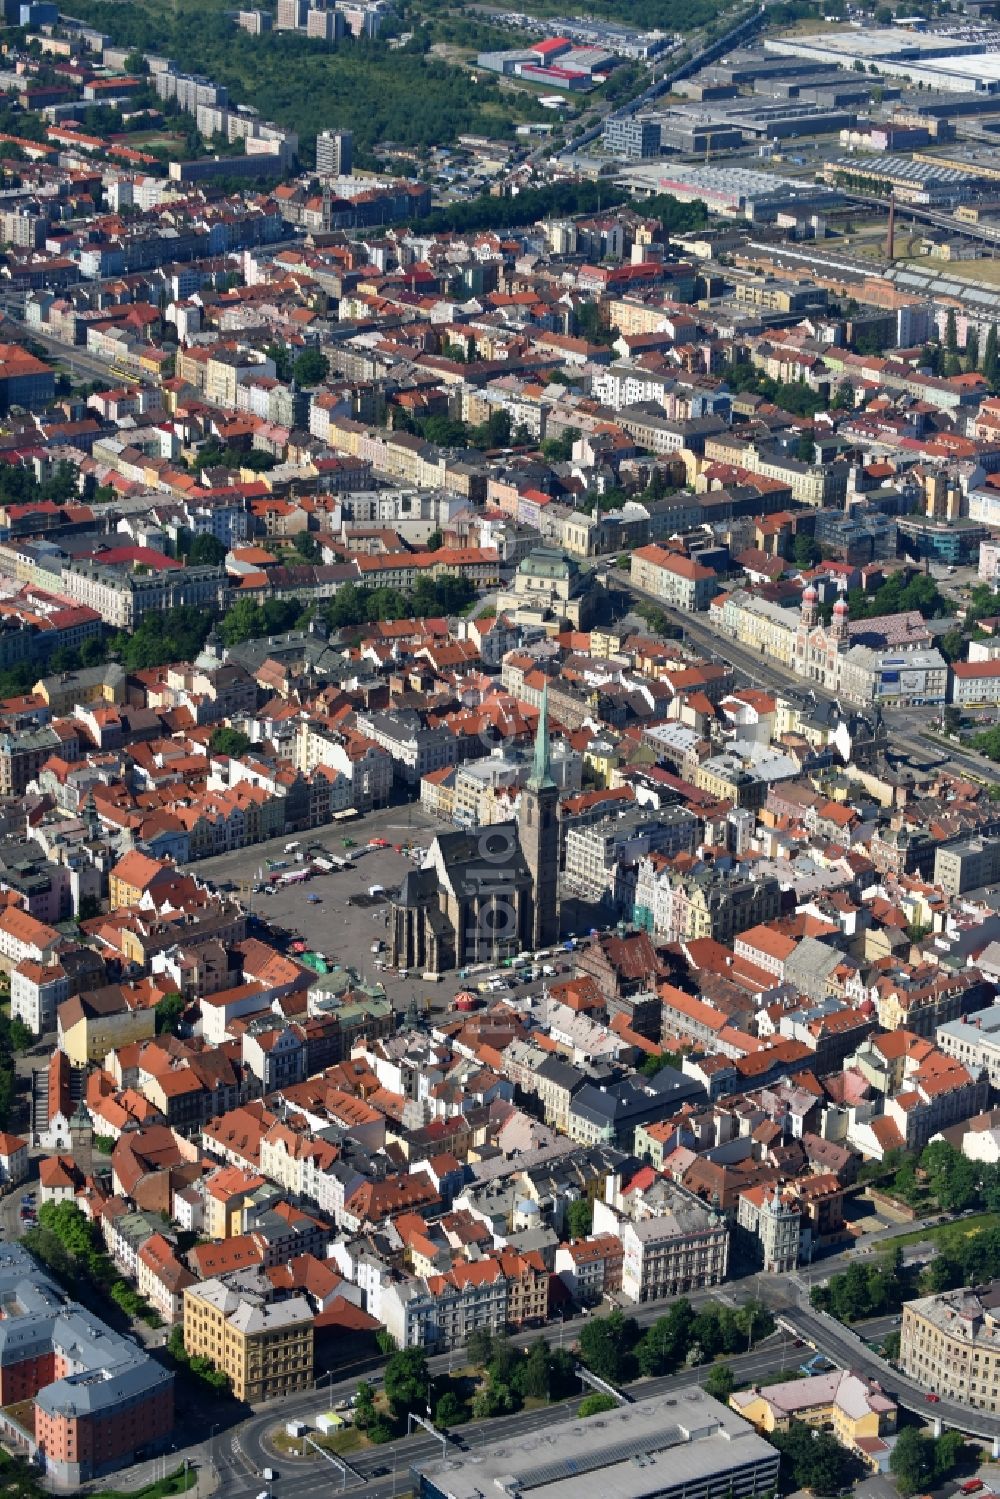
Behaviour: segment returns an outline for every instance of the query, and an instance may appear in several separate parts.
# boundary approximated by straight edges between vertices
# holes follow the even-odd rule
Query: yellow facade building
[[[885,1470],[890,1448],[882,1439],[896,1431],[897,1406],[877,1382],[836,1367],[829,1372],[786,1383],[734,1392],[730,1397],[730,1406],[764,1434],[788,1430],[793,1420],[821,1428],[829,1428],[844,1447],[856,1452],[875,1470]]]
[[[155,1035],[155,1008],[125,1005],[119,985],[109,987],[70,997],[57,1008],[57,1025],[60,1048],[74,1065],[83,1067],[92,1062],[101,1062],[110,1052],[140,1041],[151,1040]]]
[[[184,1291],[183,1341],[189,1357],[203,1356],[228,1376],[235,1399],[253,1404],[311,1387],[314,1368],[314,1316],[306,1297],[296,1296],[280,1301],[272,1300],[273,1288],[262,1271],[246,1270],[197,1283]]]

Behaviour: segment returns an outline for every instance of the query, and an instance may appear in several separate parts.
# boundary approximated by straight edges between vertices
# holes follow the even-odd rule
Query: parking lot
[[[355,968],[365,983],[381,982],[396,1011],[405,1012],[413,1000],[420,1009],[448,1010],[456,994],[468,986],[455,973],[445,974],[439,983],[424,982],[418,973],[402,980],[394,972],[377,970],[371,944],[386,937],[387,906],[383,897],[368,898],[370,888],[379,884],[386,890],[397,887],[414,862],[395,848],[410,843],[426,849],[434,835],[447,826],[427,817],[417,805],[384,809],[347,823],[326,825],[305,833],[291,835],[188,865],[189,871],[201,879],[229,886],[252,914],[273,929],[282,944],[300,937],[310,949],[322,953],[330,965]],[[288,870],[295,869],[295,852],[286,853],[286,844],[295,841],[302,850],[317,844],[334,856],[352,859],[354,868],[316,875],[300,883],[277,887],[273,892],[252,894],[260,870],[267,879],[267,859],[286,861]],[[386,839],[391,847],[369,850],[366,846],[371,839]],[[345,848],[344,839],[352,839],[355,847]],[[362,897],[363,904],[351,903],[354,897]]]

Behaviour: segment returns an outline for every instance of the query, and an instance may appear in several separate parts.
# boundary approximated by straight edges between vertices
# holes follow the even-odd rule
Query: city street
[[[993,1441],[1000,1452],[1000,1415],[976,1410],[943,1397],[932,1405],[927,1402],[925,1389],[871,1351],[856,1332],[845,1327],[828,1314],[815,1311],[802,1302],[796,1305],[793,1301],[783,1312],[784,1317],[796,1332],[841,1365],[855,1370],[877,1380],[890,1390],[899,1405],[924,1419],[940,1422],[942,1426]],[[794,1297],[796,1287],[785,1281],[790,1295]]]
[[[683,629],[687,638],[697,648],[730,664],[745,683],[768,691],[810,690],[820,702],[835,702],[835,695],[814,684],[802,682],[770,658],[757,654],[714,629],[704,615],[694,615],[670,608],[654,595],[636,587],[627,573],[611,567],[609,574],[616,584],[636,596],[654,604]],[[996,765],[974,751],[925,738],[920,730],[939,714],[941,709],[929,708],[886,709],[883,714],[892,746],[902,750],[921,765],[935,766],[947,763],[979,778],[996,776]]]
[[[306,1499],[317,1490],[317,1469],[330,1467],[329,1480],[338,1492],[344,1476],[318,1455],[304,1460],[276,1454],[267,1435],[291,1420],[305,1420],[314,1429],[316,1417],[356,1391],[359,1380],[373,1375],[369,1367],[335,1378],[321,1379],[313,1390],[272,1402],[233,1427],[214,1426],[189,1447],[171,1456],[174,1467],[186,1457],[198,1467],[218,1471],[220,1491],[243,1498],[261,1492],[261,1471],[267,1467],[280,1473],[272,1488],[274,1499]],[[766,1301],[782,1319],[777,1332],[754,1350],[727,1360],[740,1384],[785,1370],[794,1370],[817,1348],[835,1358],[834,1343],[824,1324],[801,1329],[793,1324],[809,1290],[799,1275],[777,1278],[754,1274],[687,1297],[694,1306],[717,1301],[734,1307],[756,1298]],[[416,1458],[439,1452],[441,1444],[419,1428],[411,1437],[349,1455],[348,1460],[364,1480],[366,1499],[388,1499],[405,1490],[408,1465]],[[553,1420],[553,1409],[533,1410],[487,1422],[471,1422],[455,1430],[469,1446],[536,1429]],[[860,1338],[848,1333],[851,1345],[843,1360],[851,1367],[859,1366],[859,1350],[895,1388],[895,1373],[869,1352],[862,1338],[879,1339],[894,1327],[895,1318],[881,1318],[857,1325]],[[584,1322],[579,1315],[562,1324],[519,1331],[515,1342],[523,1346],[543,1337],[553,1346],[572,1346]],[[704,1365],[658,1379],[638,1381],[629,1391],[636,1397],[703,1382],[712,1365]],[[644,1329],[668,1310],[673,1299],[624,1308]],[[465,1359],[461,1349],[429,1358],[430,1373],[440,1375],[460,1367]],[[824,1262],[825,1274],[847,1266],[849,1255],[834,1255]],[[162,1471],[162,1458],[138,1468],[149,1478]],[[555,1408],[575,1411],[578,1397]],[[346,1486],[357,1488],[360,1481],[352,1478]]]
[[[280,1474],[272,1487],[274,1499],[305,1499],[328,1480],[339,1490],[344,1476],[317,1454],[303,1460],[277,1454],[267,1441],[268,1434],[290,1420],[303,1419],[314,1427],[316,1417],[356,1389],[358,1378],[327,1384],[307,1394],[288,1397],[242,1423],[236,1431],[217,1431],[209,1441],[174,1458],[174,1463],[187,1456],[195,1463],[215,1465],[223,1493],[242,1496],[260,1493],[262,1470],[268,1466]],[[364,1478],[366,1499],[385,1499],[406,1488],[407,1469],[415,1459],[439,1454],[442,1444],[418,1428],[411,1437],[349,1455],[348,1462]],[[456,1435],[473,1450],[479,1444],[539,1429],[576,1410],[580,1396],[553,1407],[522,1411],[513,1416],[485,1422],[470,1422],[456,1429]],[[804,1355],[787,1332],[779,1331],[753,1351],[728,1361],[740,1384],[797,1366]],[[658,1379],[641,1380],[629,1390],[636,1398],[704,1382],[711,1365],[704,1365]],[[462,1353],[458,1352],[429,1359],[430,1371],[438,1375],[462,1364]],[[640,1325],[648,1325],[664,1314],[668,1303],[634,1309]],[[545,1334],[554,1347],[560,1344],[557,1327],[519,1333],[516,1341],[523,1344]],[[730,1299],[725,1290],[691,1296],[691,1301]],[[347,1487],[358,1487],[358,1481],[350,1478]],[[566,1328],[567,1340],[576,1330]],[[329,1466],[329,1474],[318,1475]]]

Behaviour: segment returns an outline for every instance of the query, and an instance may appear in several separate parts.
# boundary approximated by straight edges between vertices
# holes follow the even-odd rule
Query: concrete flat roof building
[[[736,165],[694,165],[671,161],[624,167],[616,181],[635,194],[668,192],[682,201],[704,201],[709,210],[755,222],[773,220],[780,211],[825,212],[843,202],[842,194],[829,187]]]
[[[540,1431],[497,1438],[495,1445],[473,1451],[419,1461],[411,1468],[421,1499],[480,1499],[487,1493],[514,1499],[530,1494],[533,1499],[578,1499],[581,1494],[600,1493],[603,1499],[658,1499],[698,1492],[699,1499],[711,1499],[731,1493],[746,1497],[771,1491],[777,1482],[779,1455],[746,1421],[695,1386],[636,1402],[591,1419],[556,1418]]]
[[[929,31],[920,33],[901,27],[852,28],[848,31],[817,33],[766,39],[764,46],[767,52],[837,65],[855,66],[858,62],[879,73],[935,89],[963,93],[969,91],[995,93],[1000,89],[1000,54],[996,51],[995,30],[985,28],[977,35],[958,37]]]

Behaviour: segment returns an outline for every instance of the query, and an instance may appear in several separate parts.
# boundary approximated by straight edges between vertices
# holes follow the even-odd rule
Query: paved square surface
[[[366,983],[381,982],[396,1011],[405,1012],[411,1003],[439,1011],[450,1008],[455,995],[471,985],[455,972],[444,975],[439,983],[424,982],[418,973],[401,980],[394,972],[376,970],[372,943],[386,938],[387,906],[383,897],[369,898],[370,887],[380,885],[387,890],[397,887],[408,870],[418,866],[404,853],[394,851],[407,842],[426,849],[436,833],[451,830],[452,825],[428,817],[417,805],[383,809],[347,823],[334,823],[187,865],[190,874],[220,886],[230,884],[247,909],[271,929],[281,944],[302,938],[310,949],[322,953],[329,963],[356,969]],[[285,860],[289,871],[296,867],[295,852],[286,853],[286,844],[296,841],[304,853],[310,846],[320,846],[334,856],[351,859],[355,868],[314,876],[300,883],[280,886],[272,893],[250,893],[260,871],[268,878],[267,859]],[[367,849],[371,839],[385,839],[391,846],[385,849]],[[355,847],[344,848],[344,839],[352,839]],[[516,993],[529,992],[524,985]]]

